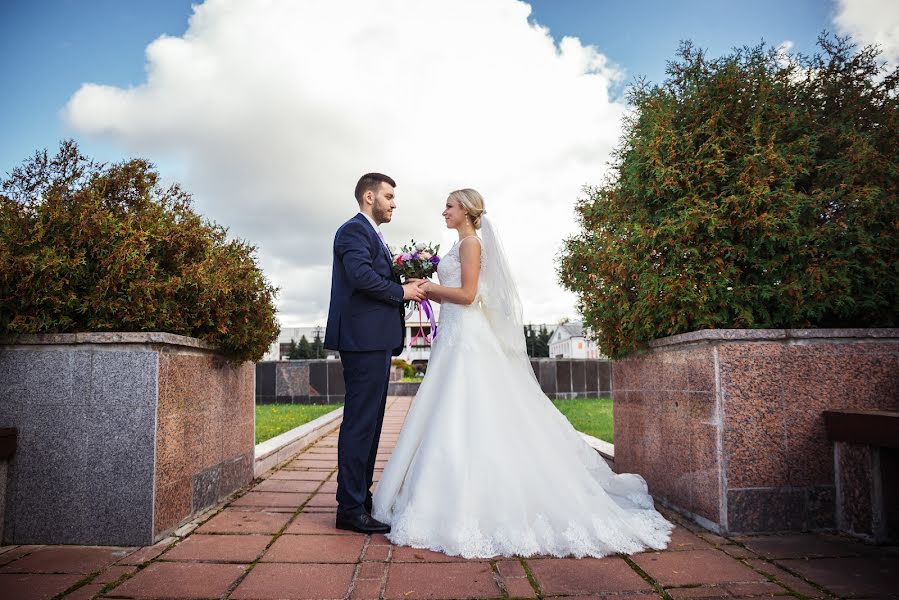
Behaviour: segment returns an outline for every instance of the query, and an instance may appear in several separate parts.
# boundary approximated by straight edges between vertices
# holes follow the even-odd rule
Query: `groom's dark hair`
[[[361,204],[364,193],[370,190],[372,191],[376,191],[382,182],[386,183],[396,188],[396,182],[389,176],[379,173],[367,173],[360,178],[356,185],[355,192],[356,201]]]

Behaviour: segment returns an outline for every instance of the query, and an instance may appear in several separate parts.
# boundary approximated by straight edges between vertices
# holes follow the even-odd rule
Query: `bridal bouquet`
[[[440,260],[438,255],[439,245],[432,245],[412,240],[411,244],[401,246],[402,251],[395,256],[393,266],[398,275],[405,281],[412,279],[426,279],[435,273]],[[428,299],[421,302],[415,302],[408,316],[417,308],[419,315],[419,331],[409,340],[409,348],[420,336],[427,344],[431,342],[437,331],[437,326],[432,305]],[[429,320],[431,325],[431,337],[426,333],[421,325],[422,320],[421,315],[422,311]]]
[[[394,270],[406,281],[410,279],[427,279],[435,272],[440,259],[437,255],[440,245],[433,246],[421,242],[417,243],[413,239],[411,244],[402,246],[402,251],[394,257]]]

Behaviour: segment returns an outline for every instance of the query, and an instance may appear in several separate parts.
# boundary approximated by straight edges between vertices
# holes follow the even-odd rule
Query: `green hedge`
[[[663,85],[637,84],[630,98],[635,110],[626,121],[623,139],[616,151],[611,180],[599,187],[587,188],[577,207],[581,230],[565,242],[560,265],[560,281],[578,295],[578,307],[607,355],[620,358],[653,339],[703,328],[890,327],[899,323],[897,288],[899,233],[899,136],[898,69],[887,74],[874,48],[857,49],[845,39],[822,35],[816,56],[786,55],[762,45],[712,60],[688,43],[681,46],[678,59],[670,63]]]
[[[0,183],[0,332],[17,334],[93,331],[162,331],[200,338],[216,346],[233,361],[258,360],[279,332],[273,303],[276,292],[255,263],[254,247],[240,240],[228,240],[225,228],[207,221],[192,210],[190,196],[176,185],[162,189],[153,166],[145,160],[132,160],[109,166],[84,158],[73,141],[64,141],[55,157],[39,151]]]

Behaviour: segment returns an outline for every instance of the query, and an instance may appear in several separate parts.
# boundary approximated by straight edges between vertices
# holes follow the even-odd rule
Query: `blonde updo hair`
[[[465,209],[476,230],[481,229],[481,218],[486,212],[484,205],[484,200],[480,193],[473,189],[460,189],[450,193],[449,197],[457,201],[461,207]]]

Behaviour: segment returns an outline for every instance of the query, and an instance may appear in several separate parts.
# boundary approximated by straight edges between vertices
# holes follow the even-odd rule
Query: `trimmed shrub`
[[[897,202],[899,155],[898,69],[887,74],[875,48],[856,49],[847,38],[819,37],[820,52],[811,57],[789,55],[763,45],[738,50],[714,61],[688,43],[682,45],[663,85],[637,84],[629,97],[635,109],[626,121],[623,138],[614,155],[613,176],[602,186],[586,189],[576,208],[581,231],[564,243],[559,272],[563,285],[578,294],[578,308],[606,354],[618,359],[655,338],[706,328],[891,327],[899,323],[899,206]]]
[[[402,368],[403,372],[403,377],[411,378],[416,376],[416,369],[410,364],[404,360],[395,357],[392,361],[392,366]]]
[[[0,182],[0,332],[11,334],[116,331],[160,331],[199,338],[215,346],[232,361],[259,360],[279,332],[273,303],[276,292],[256,264],[254,247],[241,240],[227,240],[227,229],[207,221],[191,209],[191,197],[177,185],[162,189],[153,166],[140,158],[108,166],[84,158],[73,141],[65,141],[52,159],[46,151],[37,153]]]

